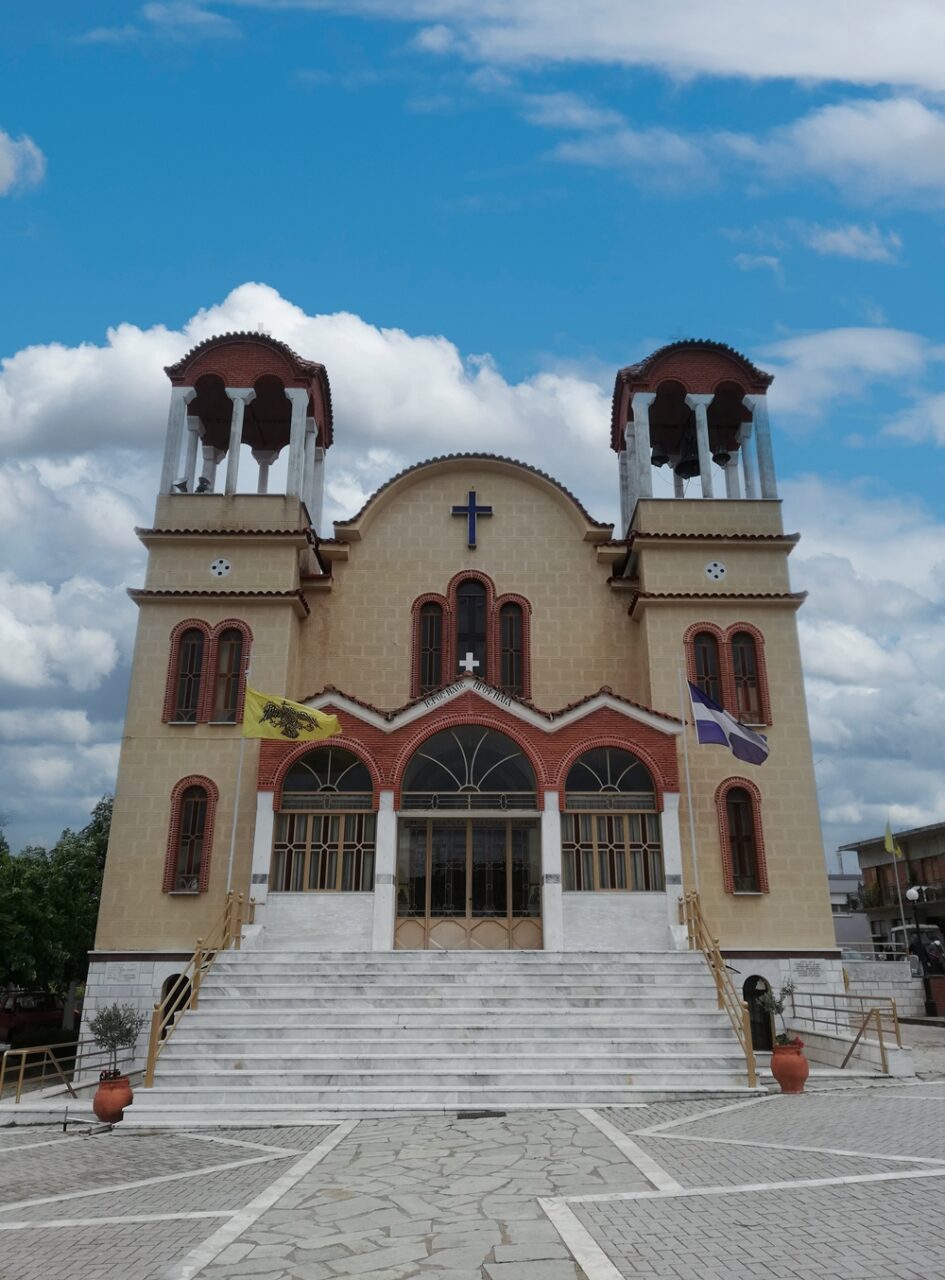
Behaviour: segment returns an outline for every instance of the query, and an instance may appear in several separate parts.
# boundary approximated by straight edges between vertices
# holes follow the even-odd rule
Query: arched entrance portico
[[[510,737],[480,725],[463,725],[436,733],[419,747],[407,765],[402,786],[398,842],[395,949],[535,949],[541,947],[541,862],[537,786],[532,766],[521,748]]]

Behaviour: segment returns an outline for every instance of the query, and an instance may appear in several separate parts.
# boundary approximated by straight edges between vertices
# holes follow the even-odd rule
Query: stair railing
[[[223,913],[207,935],[197,939],[194,953],[184,971],[162,1000],[154,1005],[151,1020],[147,1059],[143,1082],[144,1087],[152,1088],[158,1056],[171,1037],[183,1013],[198,1006],[201,984],[218,953],[233,948],[240,949],[243,925],[253,922],[255,911],[255,899],[244,902],[244,895],[228,891]]]
[[[720,950],[718,940],[711,935],[702,912],[699,893],[689,892],[679,899],[680,922],[686,926],[689,949],[702,951],[716,987],[718,1007],[726,1011],[745,1056],[749,1087],[755,1088],[757,1079],[754,1053],[751,1036],[750,1016],[747,1003],[738,995]]]

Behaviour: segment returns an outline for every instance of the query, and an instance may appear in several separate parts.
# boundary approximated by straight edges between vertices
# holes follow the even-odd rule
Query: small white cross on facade
[[[474,674],[475,669],[480,665],[479,661],[475,659],[472,652],[467,652],[459,664],[461,670],[467,674]]]

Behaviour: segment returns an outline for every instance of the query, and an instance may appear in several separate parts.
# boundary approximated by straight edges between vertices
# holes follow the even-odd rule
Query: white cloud
[[[874,224],[867,226],[854,224],[832,227],[812,223],[799,225],[798,233],[803,243],[823,256],[834,256],[870,262],[894,263],[898,260],[902,245],[901,237],[895,232],[884,232]]]
[[[789,5],[773,0],[667,0],[656,6],[649,0],[585,0],[579,6],[568,0],[361,0],[243,0],[259,8],[312,8],[425,25],[413,43],[433,54],[458,52],[474,61],[505,64],[576,63],[653,67],[678,77],[701,75],[743,77],[754,80],[781,78],[872,85],[918,86],[935,91],[945,90],[945,66],[940,53],[945,44],[945,11],[937,0],[901,0],[895,7],[886,0],[838,0],[826,5],[817,0],[795,0]]]
[[[21,582],[10,571],[0,571],[0,682],[23,688],[41,688],[62,683],[77,691],[93,690],[113,670],[118,658],[118,647],[110,632],[102,625],[90,625],[94,621],[103,622],[112,592],[90,578],[72,577],[56,591],[45,582]]]
[[[781,263],[779,257],[772,255],[738,253],[732,261],[741,271],[766,270],[770,271],[777,277],[781,277]]]
[[[206,9],[202,5],[181,0],[169,0],[163,3],[146,3],[142,9],[142,17],[163,34],[176,38],[190,39],[213,38],[230,38],[240,34],[237,25],[229,18],[219,13]]]
[[[529,122],[544,127],[559,128],[582,131],[618,127],[624,124],[624,117],[615,110],[596,106],[575,93],[561,92],[541,94],[526,94],[523,98],[524,115]]]
[[[39,184],[45,175],[46,167],[46,159],[43,153],[33,140],[25,135],[15,139],[0,129],[0,196],[4,196],[15,190],[28,188]]]
[[[945,447],[945,393],[936,393],[921,398],[915,405],[897,415],[885,429],[885,434],[918,443],[929,441]]]

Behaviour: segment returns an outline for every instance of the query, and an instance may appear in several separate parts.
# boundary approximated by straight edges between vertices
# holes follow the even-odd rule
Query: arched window
[[[421,607],[419,621],[418,649],[419,653],[419,694],[427,693],[439,688],[443,680],[443,607],[435,602],[427,602]]]
[[[199,713],[206,637],[201,629],[194,627],[184,631],[177,641],[176,686],[172,718],[175,722],[196,723]]]
[[[243,634],[238,628],[228,628],[219,635],[216,645],[212,721],[220,723],[234,723],[237,719],[240,697],[240,684],[243,667]]]
[[[209,779],[192,776],[180,781],[173,790],[171,801],[171,816],[163,884],[164,892],[184,894],[205,892],[208,886],[214,814],[218,795],[217,788]]]
[[[499,685],[505,692],[516,695],[521,695],[525,693],[524,676],[524,644],[523,613],[520,605],[512,603],[502,605],[499,615],[499,640],[500,660]]]
[[[703,631],[696,634],[693,640],[693,654],[695,670],[695,683],[705,695],[721,705],[723,701],[719,648],[717,638],[711,632]]]
[[[768,892],[768,886],[760,808],[760,794],[756,786],[745,778],[733,778],[722,783],[715,794],[719,816],[725,892],[737,894],[754,894]]]
[[[562,888],[566,891],[622,890],[627,891],[663,891],[665,887],[659,818],[654,784],[646,766],[630,752],[616,747],[599,747],[584,753],[571,767],[566,778],[564,811],[562,815]]]
[[[476,579],[466,579],[460,583],[456,593],[456,659],[458,672],[466,670],[467,656],[471,659],[471,668],[474,673],[485,676],[487,672],[487,597],[485,585]]]
[[[736,716],[743,723],[754,724],[763,723],[757,651],[754,637],[748,631],[738,631],[732,635],[730,640],[735,692]]]
[[[503,734],[479,725],[462,725],[436,733],[418,748],[407,765],[402,784],[401,809],[428,810],[505,810],[537,808],[537,785],[531,764],[519,745]]]
[[[332,891],[373,891],[376,827],[372,778],[366,765],[351,751],[337,747],[323,747],[306,753],[292,765],[283,782],[280,811],[277,815],[269,887],[275,892]]]

